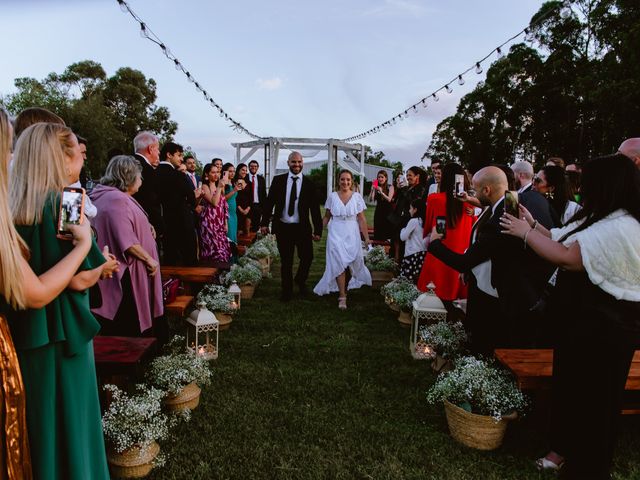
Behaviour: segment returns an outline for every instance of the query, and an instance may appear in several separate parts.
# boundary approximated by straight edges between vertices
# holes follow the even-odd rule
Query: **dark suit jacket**
[[[266,182],[263,176],[258,174],[256,176],[258,184],[258,203],[263,204],[266,199],[267,195],[266,188]],[[251,203],[253,203],[253,186],[251,182],[248,182],[248,186],[250,193]],[[251,178],[251,174],[247,174],[248,180]]]
[[[504,211],[503,204],[497,207],[493,216],[478,229],[477,239],[464,254],[458,254],[450,250],[439,241],[430,242],[429,252],[449,266],[460,272],[469,272],[474,267],[490,259],[492,263],[492,285],[498,291],[500,306],[505,315],[512,319],[527,313],[534,304],[539,300],[546,283],[553,272],[554,267],[544,261],[531,250],[524,248],[523,240],[502,233],[499,221]]]
[[[527,209],[532,214],[533,218],[546,228],[550,229],[555,227],[551,206],[547,199],[538,192],[532,190],[528,190],[519,194],[519,200]]]
[[[193,228],[193,217],[192,212],[195,207],[195,199],[194,192],[189,186],[192,182],[188,177],[185,182],[185,174],[177,170],[170,165],[165,163],[161,163],[156,170],[158,191],[159,196],[162,207],[162,212],[165,224],[168,229],[177,228],[181,230],[185,228]]]
[[[134,156],[138,161],[142,168],[142,184],[137,193],[133,196],[140,204],[147,214],[150,222],[155,229],[158,236],[163,235],[165,230],[162,215],[160,198],[158,194],[157,175],[156,171],[146,160],[142,155],[136,154]]]
[[[323,227],[317,191],[316,187],[311,180],[307,176],[303,176],[298,203],[298,211],[300,219],[300,223],[304,230],[315,235],[321,236]],[[261,222],[261,226],[269,226],[270,221],[273,219],[273,232],[277,234],[281,223],[280,218],[285,207],[286,203],[286,190],[289,171],[287,173],[275,176],[272,182],[268,195],[264,204],[264,208]],[[310,220],[310,215],[313,222],[313,231]]]
[[[188,186],[189,186],[191,190],[195,190],[197,188],[196,187],[193,183],[190,176],[186,173],[185,172],[184,176]],[[199,175],[195,174],[196,180],[196,185],[201,181],[201,177]]]

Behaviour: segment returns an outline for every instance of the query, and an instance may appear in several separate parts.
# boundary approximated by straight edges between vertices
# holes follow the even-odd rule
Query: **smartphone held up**
[[[69,225],[80,225],[83,219],[85,199],[85,191],[83,188],[67,187],[63,189],[58,219],[57,236],[62,239],[70,239],[73,237],[68,228]]]
[[[517,191],[506,191],[504,195],[504,211],[509,214],[519,219],[519,200]]]
[[[437,217],[436,218],[436,232],[444,238],[446,237],[446,217],[444,216],[439,216]]]

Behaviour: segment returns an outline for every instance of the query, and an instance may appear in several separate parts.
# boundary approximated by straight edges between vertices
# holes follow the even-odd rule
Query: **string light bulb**
[[[422,107],[426,109],[428,105],[427,99],[425,98],[423,98],[421,104],[422,102]]]
[[[483,72],[483,70],[481,65],[478,61],[476,64],[475,73],[478,74],[482,74]]]
[[[182,68],[180,61],[176,58],[175,60],[174,58],[174,63],[176,70],[181,70]]]
[[[122,12],[127,13],[128,9],[128,7],[125,1],[123,0],[118,0],[119,6]]]
[[[434,92],[432,95],[433,100],[436,102],[440,101],[439,100],[439,96]]]
[[[465,84],[465,81],[463,77],[461,76],[463,75],[458,75],[458,84],[461,86]]]
[[[451,94],[453,91],[453,90],[449,85],[448,83],[447,85],[446,83],[445,88],[447,92],[447,93]]]
[[[143,38],[149,38],[145,23],[141,21],[140,26],[140,36]]]
[[[499,46],[496,50],[496,52],[498,59],[502,59],[504,56],[504,54],[500,47]]]

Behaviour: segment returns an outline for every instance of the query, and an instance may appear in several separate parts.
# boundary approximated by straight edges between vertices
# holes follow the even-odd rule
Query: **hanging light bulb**
[[[524,30],[525,34],[525,41],[528,42],[532,42],[535,40],[535,36],[534,34],[529,28],[525,28]]]
[[[476,66],[475,70],[476,74],[482,74],[483,72],[482,66],[481,66],[479,62],[475,64],[477,65]]]
[[[417,105],[414,104],[412,108],[413,108],[413,112],[416,113],[417,111]]]
[[[164,44],[162,43],[161,42],[160,47],[165,55],[168,57],[172,56],[171,55],[171,53],[170,49]]]
[[[447,93],[451,94],[453,91],[453,90],[449,85],[448,83],[446,86],[445,84],[445,88],[447,92]]]
[[[504,57],[504,53],[502,51],[500,47],[499,46],[496,50],[497,57],[500,59]]]
[[[196,82],[195,81],[193,77],[190,73],[190,72],[187,71],[186,74],[187,77],[189,82],[192,83]]]
[[[432,96],[433,100],[436,102],[440,101],[439,100],[439,95],[438,97],[437,93],[433,93]]]
[[[126,2],[123,0],[118,0],[119,5],[122,12],[126,13],[128,12],[128,8]]]
[[[399,116],[399,117],[401,121],[404,121],[404,117],[401,113]]]
[[[145,23],[141,22],[140,25],[140,36],[143,38],[148,38],[148,34]]]
[[[465,81],[463,77],[461,76],[463,75],[459,75],[458,78],[458,84],[462,86],[463,85],[465,84]]]
[[[426,109],[428,105],[427,100],[428,99],[424,98],[421,103],[422,103],[422,107]]]
[[[182,68],[180,61],[176,58],[175,60],[174,58],[174,63],[176,70],[181,70]]]

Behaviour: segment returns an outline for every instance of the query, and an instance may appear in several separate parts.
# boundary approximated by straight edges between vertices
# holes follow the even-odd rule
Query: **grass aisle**
[[[161,445],[169,457],[166,466],[151,474],[153,479],[408,479],[459,480],[538,479],[555,477],[534,472],[532,459],[545,451],[544,422],[527,420],[510,425],[504,447],[496,452],[477,452],[458,445],[449,436],[442,408],[426,405],[425,392],[434,380],[427,363],[413,360],[408,351],[409,332],[401,328],[377,291],[363,288],[350,294],[348,311],[337,310],[337,296],[298,298],[287,304],[279,303],[279,267],[277,263],[273,268],[274,278],[266,280],[260,285],[253,300],[246,301],[231,328],[220,336],[221,357],[214,363],[214,383],[203,391],[200,406],[194,411],[191,422],[178,427],[172,440]],[[625,419],[624,433],[618,453],[617,479],[640,479],[640,445],[637,419]],[[309,287],[318,282],[324,267],[324,241],[317,245]]]

